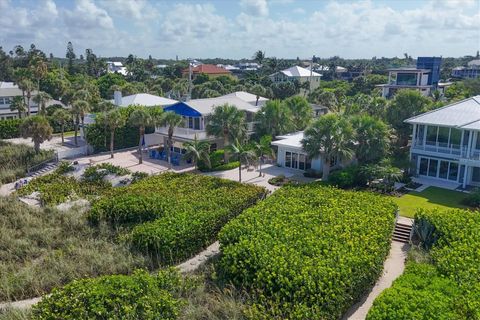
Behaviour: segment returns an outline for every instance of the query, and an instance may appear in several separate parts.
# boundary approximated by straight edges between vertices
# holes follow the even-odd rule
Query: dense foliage
[[[368,193],[343,191],[315,184],[287,186],[277,191],[269,198],[243,213],[224,227],[220,234],[222,257],[220,263],[220,269],[225,278],[238,286],[246,288],[254,298],[253,308],[256,319],[337,319],[373,285],[383,269],[383,262],[389,251],[390,238],[393,230],[396,206],[387,199]]]
[[[480,215],[476,212],[455,209],[444,211],[419,211],[415,217],[415,228],[423,246],[428,252],[432,263],[428,267],[412,262],[407,272],[398,279],[391,288],[386,290],[374,303],[373,307],[369,313],[368,319],[391,319],[392,314],[401,319],[413,318],[418,319],[480,319],[480,270],[478,266],[480,259],[480,232]],[[412,311],[415,305],[423,307]],[[407,306],[403,303],[408,301]]]
[[[135,268],[145,267],[146,263],[144,259],[138,255],[132,254],[124,244],[114,242],[111,234],[107,228],[94,229],[89,226],[84,213],[80,210],[74,209],[67,211],[60,211],[49,208],[41,209],[28,206],[12,198],[0,198],[0,262],[0,301],[20,300],[39,296],[50,291],[54,287],[60,286],[72,280],[89,276],[93,277],[105,274],[130,273]]]
[[[90,214],[90,219],[94,222],[105,220],[115,226],[131,226],[132,229],[128,237],[135,248],[147,254],[161,264],[171,264],[182,260],[194,254],[214,241],[220,228],[227,222],[263,197],[265,193],[265,189],[251,185],[243,185],[235,182],[202,175],[165,173],[158,176],[154,176],[144,179],[133,185],[116,189],[108,196],[95,203]]]
[[[20,137],[20,132],[19,127],[23,120],[21,119],[8,119],[0,121],[0,139],[7,139],[16,138]]]
[[[27,169],[53,158],[54,154],[53,151],[47,151],[43,150],[38,154],[36,154],[34,148],[23,144],[18,145],[5,142],[0,142],[0,183],[9,183],[23,177],[27,174]]]
[[[60,289],[54,289],[50,295],[42,299],[40,303],[34,307],[33,314],[36,319],[60,319],[64,320],[85,319],[124,319],[160,319],[171,320],[176,319],[179,314],[182,303],[171,292],[178,290],[177,286],[183,285],[180,275],[173,270],[160,271],[157,275],[150,275],[146,271],[138,270],[129,276],[121,275],[102,276],[98,278],[77,280]]]

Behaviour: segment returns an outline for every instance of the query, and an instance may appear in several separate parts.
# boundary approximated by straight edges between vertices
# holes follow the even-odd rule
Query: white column
[[[469,135],[469,139],[467,149],[467,158],[470,158],[471,153],[471,149],[473,137],[473,133],[472,131],[468,131],[470,132]]]
[[[464,173],[463,184],[462,186],[465,190],[467,181],[468,173],[467,175],[469,167],[466,164],[465,167]]]

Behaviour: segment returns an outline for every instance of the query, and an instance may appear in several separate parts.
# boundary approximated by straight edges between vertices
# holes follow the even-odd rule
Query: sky
[[[265,51],[266,55],[281,58],[307,58],[313,55],[324,58],[337,55],[344,58],[399,57],[407,53],[411,56],[433,56],[456,57],[475,54],[480,48],[480,0],[386,0],[382,1],[366,0],[353,1],[343,0],[209,0],[168,1],[156,0],[0,0],[0,44],[7,52],[18,44],[28,47],[32,43],[45,52],[64,57],[68,40],[72,42],[77,56],[89,48],[101,57],[134,55],[145,58],[151,55],[155,58],[173,59],[178,55],[179,59],[190,58],[251,58],[256,50]]]

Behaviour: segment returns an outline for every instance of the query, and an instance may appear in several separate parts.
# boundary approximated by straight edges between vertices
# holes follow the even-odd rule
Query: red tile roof
[[[203,64],[196,67],[192,67],[192,73],[195,74],[199,73],[212,74],[230,74],[231,72],[223,68],[210,64]],[[184,75],[189,73],[189,69],[187,68],[183,70]]]

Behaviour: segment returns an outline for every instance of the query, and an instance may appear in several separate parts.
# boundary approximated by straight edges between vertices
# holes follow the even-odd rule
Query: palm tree
[[[124,126],[126,122],[126,120],[122,114],[119,109],[112,109],[106,113],[105,119],[105,123],[107,124],[110,129],[110,150],[111,158],[114,158],[114,140],[115,130],[120,127]]]
[[[223,138],[224,147],[228,146],[230,140],[241,138],[238,136],[243,136],[246,131],[245,118],[245,114],[234,106],[226,104],[215,107],[213,112],[211,115],[206,127],[207,134]],[[228,156],[225,152],[224,157],[225,164],[228,161]]]
[[[20,130],[23,138],[27,138],[31,137],[34,144],[34,148],[37,155],[40,151],[40,144],[47,140],[50,140],[52,135],[53,130],[48,121],[45,117],[39,116],[30,116],[32,117],[27,117],[21,125]]]
[[[48,93],[41,91],[39,92],[38,92],[36,96],[34,96],[32,100],[36,103],[37,103],[39,110],[39,114],[44,115],[46,115],[46,105],[52,98]]]
[[[259,135],[268,135],[275,136],[287,133],[292,131],[295,127],[290,109],[282,102],[278,100],[271,100],[266,103],[256,115],[256,119],[258,122],[256,127],[258,131]]]
[[[258,102],[260,97],[263,96],[265,96],[266,92],[266,90],[263,86],[259,84],[255,84],[255,85],[251,87],[250,92],[251,93],[255,95],[256,95],[256,101],[255,106],[258,106]]]
[[[90,106],[88,102],[84,100],[77,100],[73,102],[72,106],[72,110],[75,110],[75,114],[78,114],[83,132],[84,139],[86,139],[86,134],[84,124],[84,120],[85,116],[90,110]]]
[[[256,157],[255,153],[252,149],[250,145],[241,143],[237,140],[232,144],[227,147],[226,150],[232,157],[234,160],[238,160],[240,164],[239,165],[239,182],[243,181],[242,180],[241,172],[242,168],[242,164],[249,165]]]
[[[106,118],[107,112],[115,108],[115,105],[111,102],[107,100],[104,100],[97,105],[97,110],[102,113],[103,117],[104,133],[104,145],[106,148],[107,144],[107,135],[106,130],[107,132],[107,127]]]
[[[152,119],[150,114],[147,109],[143,106],[139,106],[131,113],[128,120],[131,125],[139,128],[139,144],[138,148],[139,156],[139,164],[143,163],[142,147],[142,143],[144,138],[145,131],[145,127],[152,123]]]
[[[253,60],[257,62],[260,66],[265,58],[265,52],[264,52],[260,50],[258,50],[258,52],[257,50],[253,56]]]
[[[259,168],[259,177],[262,176],[262,163],[265,156],[269,156],[273,157],[275,153],[274,152],[271,146],[272,137],[267,135],[261,137],[259,142],[254,142],[253,147],[255,153],[258,158]]]
[[[351,122],[354,128],[357,145],[355,149],[356,153],[356,157],[360,163],[367,163],[376,162],[382,159],[388,154],[390,143],[390,137],[391,133],[387,125],[382,121],[367,115],[360,116],[356,116],[351,119]]]
[[[198,161],[202,161],[209,167],[211,166],[209,154],[210,148],[210,144],[206,141],[201,141],[197,139],[197,135],[195,135],[194,139],[195,140],[183,143],[183,145],[186,151],[185,156],[186,159],[191,159],[196,169],[198,165]]]
[[[12,111],[16,111],[18,112],[18,116],[21,120],[23,114],[26,112],[26,106],[23,97],[19,96],[15,96],[12,101],[10,105],[10,110]]]
[[[317,95],[316,102],[323,106],[327,108],[328,108],[330,112],[338,113],[341,111],[341,107],[338,100],[336,96],[333,92],[329,91],[324,91]]]
[[[322,179],[327,181],[330,171],[330,163],[331,159],[337,157],[343,159],[348,159],[352,157],[354,152],[353,147],[353,131],[352,127],[348,121],[335,114],[328,114],[323,116],[313,123],[312,126],[306,129],[302,143],[303,148],[311,159],[321,156],[322,160],[323,175]]]
[[[298,96],[294,96],[284,100],[285,105],[290,109],[292,116],[293,124],[296,131],[304,130],[309,124],[312,118],[313,111],[311,106],[305,98]]]
[[[77,147],[78,145],[78,141],[77,137],[78,135],[78,131],[80,120],[80,116],[79,111],[75,108],[74,108],[72,104],[72,109],[71,107],[70,112],[73,118],[74,126],[74,142]]]
[[[170,112],[165,112],[163,115],[163,119],[162,123],[167,127],[168,127],[167,146],[166,147],[167,155],[167,159],[168,163],[171,163],[171,149],[173,145],[173,136],[175,128],[179,126],[184,121],[182,116],[174,112],[168,111]]]
[[[71,113],[66,110],[66,109],[61,108],[54,111],[56,112],[53,113],[53,117],[56,122],[61,125],[61,134],[62,144],[64,144],[64,132],[65,124],[70,118],[71,120]]]
[[[31,97],[32,93],[33,92],[35,87],[32,81],[28,79],[22,79],[18,84],[19,88],[26,93],[26,97],[27,99],[26,103],[27,107],[27,115],[29,116],[31,115],[30,104]]]

